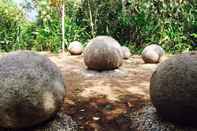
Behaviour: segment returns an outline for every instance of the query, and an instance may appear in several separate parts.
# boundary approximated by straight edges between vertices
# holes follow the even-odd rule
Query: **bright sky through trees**
[[[38,14],[35,8],[34,7],[33,3],[32,5],[32,0],[13,0],[17,5],[18,6],[23,9],[24,12],[28,20],[33,21],[37,20],[36,19],[36,17]]]

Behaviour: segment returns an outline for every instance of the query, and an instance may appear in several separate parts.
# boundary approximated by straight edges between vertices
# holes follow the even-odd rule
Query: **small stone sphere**
[[[159,63],[160,59],[159,53],[158,55],[155,51],[146,51],[148,52],[144,52],[142,55],[142,59],[143,59],[145,63]]]
[[[123,55],[123,59],[129,59],[129,58],[131,55],[129,48],[125,46],[123,46],[121,47]]]
[[[160,62],[160,58],[164,55],[164,52],[163,47],[162,49],[159,45],[153,44],[148,46],[143,50],[142,55],[142,59],[143,59],[145,63],[158,63]]]
[[[112,70],[120,67],[122,63],[123,59],[123,56],[120,44],[114,39],[112,37],[106,36],[97,36],[97,37],[91,40],[88,44],[85,50],[84,55],[84,61],[86,65],[89,69],[96,70]]]
[[[62,75],[60,71],[56,65],[52,61],[45,57],[41,55],[32,52],[26,51],[16,52],[10,53],[0,58],[0,120],[0,127],[7,128],[24,128],[33,126],[38,124],[51,118],[60,108],[62,106],[65,94],[64,80]]]
[[[71,42],[68,47],[68,50],[71,55],[81,55],[83,51],[83,48],[81,43],[77,41],[73,41],[75,42]]]
[[[186,53],[179,55],[173,57],[161,63],[153,74],[150,83],[150,94],[153,105],[156,107],[157,111],[163,118],[177,123],[186,124],[196,124],[197,118],[197,63],[197,52],[194,52],[190,53]]]

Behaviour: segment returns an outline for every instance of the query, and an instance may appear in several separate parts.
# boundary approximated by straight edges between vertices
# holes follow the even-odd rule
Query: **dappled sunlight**
[[[125,114],[130,110],[133,110],[139,108],[148,102],[149,102],[149,81],[152,73],[159,64],[144,64],[140,56],[131,56],[128,60],[124,60],[123,65],[119,69],[108,71],[98,71],[88,70],[83,61],[83,56],[71,56],[69,54],[65,55],[51,56],[49,58],[57,64],[57,66],[63,71],[66,85],[66,95],[64,107],[66,113],[72,116],[75,121],[77,121],[82,129],[87,131],[91,131],[95,129],[114,131],[119,130],[125,130],[130,129],[129,125],[133,122],[129,120]]]
[[[124,62],[122,67],[113,71],[104,71],[100,72],[86,69],[86,68],[83,62],[83,56],[77,56],[63,55],[61,54],[57,56],[50,56],[49,58],[57,64],[64,73],[65,75],[65,81],[67,88],[68,92],[67,93],[68,97],[73,95],[74,91],[77,95],[77,97],[83,98],[85,99],[97,96],[103,96],[108,99],[114,101],[119,101],[119,97],[124,95],[126,96],[132,94],[136,94],[143,95],[144,98],[148,98],[149,88],[149,82],[152,72],[154,71],[158,64],[144,64],[140,56],[131,56],[131,58],[125,61]],[[69,94],[70,90],[72,93]]]
[[[102,81],[95,81],[95,85],[84,89],[80,94],[80,96],[85,97],[93,97],[100,96],[104,96],[108,99],[114,101],[118,101],[118,97],[120,94],[121,93],[114,91],[118,88],[120,87],[109,86],[111,85],[109,84],[104,84],[104,82]]]
[[[149,116],[154,116],[156,109],[158,114],[164,114],[175,110],[175,117],[180,117],[175,108],[171,109],[164,105],[163,111],[158,110],[162,104],[159,100],[164,100],[159,97],[158,106],[153,96],[169,96],[169,92],[176,93],[186,96],[184,87],[181,91],[163,91],[153,90],[151,88],[169,85],[174,82],[174,86],[178,88],[180,86],[188,87],[195,73],[193,69],[190,70],[191,63],[183,67],[187,72],[182,76],[171,67],[173,64],[169,58],[182,54],[187,53],[192,57],[197,49],[197,35],[196,8],[197,0],[135,0],[44,0],[0,0],[0,75],[2,75],[0,89],[0,113],[2,117],[0,120],[0,131],[20,131],[24,129],[9,129],[2,130],[1,127],[10,128],[10,127],[25,128],[31,126],[32,130],[26,129],[30,131],[72,131],[143,131],[168,130],[168,124],[162,123],[163,128],[156,125],[163,119],[151,117],[156,121],[150,121]],[[182,82],[179,83],[163,74],[173,72],[178,81],[183,78],[187,83]],[[177,59],[175,63],[178,63],[177,70],[182,69],[182,65],[192,61],[195,65],[195,60],[186,59],[183,63]],[[180,101],[172,104],[180,104],[177,107],[183,105],[184,109],[179,111],[192,111],[192,107],[185,105]],[[15,53],[9,57],[2,57],[13,52],[20,52],[24,58],[16,55]],[[34,100],[33,105],[30,98],[37,94],[41,102]],[[196,93],[187,94],[188,99],[184,99],[184,101],[189,100],[191,96]],[[42,123],[42,116],[46,116],[46,121]],[[47,117],[50,112],[55,115],[51,117]],[[52,92],[43,88],[49,87]],[[167,65],[170,69],[164,69]],[[21,113],[21,118],[17,116]],[[8,127],[3,123],[8,123]],[[9,118],[4,116],[8,114]],[[29,52],[27,56],[25,52]]]
[[[127,88],[126,90],[131,93],[138,93],[140,95],[146,96],[147,98],[148,94],[149,89],[148,91],[149,83],[145,82],[142,83],[137,84],[139,85],[134,85],[130,88]]]
[[[157,67],[159,65],[155,64],[145,64],[141,65],[138,67],[144,70],[149,70],[154,71]]]
[[[41,52],[40,54],[47,56],[58,66],[63,73],[65,81],[66,89],[66,96],[64,102],[64,109],[65,113],[71,116],[79,125],[81,130],[90,131],[94,130],[119,131],[126,131],[133,128],[130,127],[133,123],[132,119],[129,119],[129,115],[127,113],[132,110],[139,110],[145,105],[150,102],[149,91],[149,82],[152,74],[156,68],[157,68],[158,64],[145,64],[140,56],[131,56],[128,60],[124,60],[122,66],[118,69],[113,70],[109,71],[100,71],[88,70],[83,61],[83,56],[72,56],[67,53],[57,54],[52,54],[48,52]],[[54,102],[55,101],[51,101],[53,96],[47,93],[42,96],[45,102],[43,106],[44,106],[47,111],[53,110]]]
[[[46,112],[50,112],[51,113],[55,111],[56,110],[54,98],[53,94],[49,92],[45,92],[43,95],[43,105]]]

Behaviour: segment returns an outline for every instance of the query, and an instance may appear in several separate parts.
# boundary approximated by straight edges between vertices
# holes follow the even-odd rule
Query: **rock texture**
[[[159,66],[153,74],[151,79],[150,86],[150,94],[153,105],[156,107],[158,113],[165,119],[175,122],[183,124],[196,124],[197,118],[197,63],[197,52],[192,52],[194,53],[187,53],[179,55],[167,60],[159,65]]]
[[[197,131],[197,128],[195,127],[187,126],[183,126],[176,124],[170,122],[162,119],[162,118],[158,116],[155,108],[150,104],[145,106],[141,109],[138,111],[133,112],[129,113],[130,118],[132,122],[131,125],[132,130],[135,131]]]
[[[160,58],[164,55],[164,51],[159,45],[153,44],[148,46],[143,50],[142,55],[142,59],[143,59],[145,63],[158,63],[160,62]]]
[[[121,47],[123,55],[123,59],[129,59],[129,58],[131,55],[130,51],[128,47],[123,46]]]
[[[84,53],[84,61],[86,65],[89,69],[98,70],[110,70],[115,69],[121,66],[122,62],[122,58],[123,56],[120,44],[114,39],[112,37],[104,36],[98,36],[90,41],[87,46]]]
[[[0,127],[9,128],[20,128],[29,127],[40,123],[47,120],[53,116],[60,108],[63,102],[64,97],[65,93],[64,82],[63,76],[55,64],[51,62],[48,58],[45,57],[32,52],[25,51],[23,52],[18,52],[10,53],[0,59],[0,117]]]
[[[39,125],[31,128],[17,129],[10,129],[0,128],[0,131],[78,131],[79,129],[78,130],[78,125],[73,121],[71,117],[67,115],[62,112],[58,112],[57,115],[54,116],[54,118]]]
[[[78,55],[82,54],[83,50],[83,48],[80,42],[76,41],[72,42],[71,42],[68,47],[68,51],[69,51],[71,55]]]

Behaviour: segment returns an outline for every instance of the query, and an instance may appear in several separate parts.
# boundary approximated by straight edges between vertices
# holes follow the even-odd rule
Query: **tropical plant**
[[[10,2],[1,0],[0,3],[0,51],[9,51],[18,49],[23,48],[26,46],[22,44],[20,44],[21,40],[21,36],[25,26],[26,26],[27,22],[25,19],[24,15],[21,11],[21,10],[16,7],[16,6],[11,3]]]

